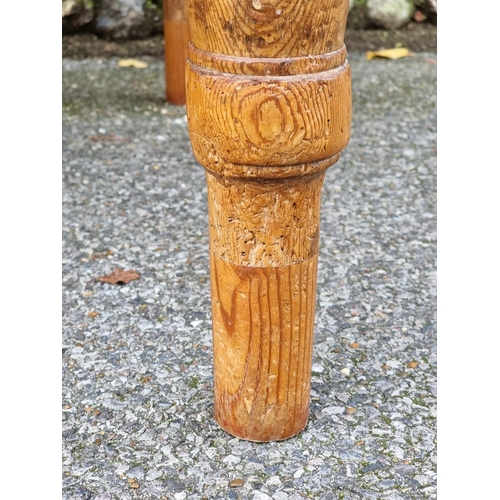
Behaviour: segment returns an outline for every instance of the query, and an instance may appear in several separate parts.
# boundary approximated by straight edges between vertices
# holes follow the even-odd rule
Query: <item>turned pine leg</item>
[[[215,418],[222,428],[235,436],[254,441],[284,440],[302,431],[308,420],[319,234],[320,196],[326,169],[336,162],[349,139],[351,116],[351,78],[343,40],[349,0],[188,0],[188,14],[191,32],[186,71],[188,127],[194,154],[207,171],[214,362]]]

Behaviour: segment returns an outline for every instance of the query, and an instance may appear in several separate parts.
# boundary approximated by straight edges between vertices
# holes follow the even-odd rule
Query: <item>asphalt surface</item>
[[[304,432],[284,442],[259,444],[236,439],[222,431],[213,420],[212,357],[209,286],[207,203],[204,171],[192,156],[184,108],[164,103],[163,65],[152,57],[146,69],[118,68],[116,59],[63,60],[63,480],[63,499],[301,499],[397,500],[436,498],[436,53],[422,53],[400,60],[365,60],[362,53],[350,53],[353,81],[353,120],[351,140],[338,163],[327,172],[322,197],[321,228],[310,419]],[[141,277],[126,284],[109,284],[95,280],[117,268],[137,271]]]

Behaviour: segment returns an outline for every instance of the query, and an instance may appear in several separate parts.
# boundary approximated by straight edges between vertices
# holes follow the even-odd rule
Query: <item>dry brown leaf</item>
[[[356,342],[352,342],[350,345],[351,348],[359,348],[359,344]]]
[[[361,446],[365,444],[365,441],[363,440],[358,440],[360,441],[356,441],[355,444],[355,445],[360,446]]]
[[[141,61],[134,59],[122,59],[118,61],[117,66],[120,67],[132,67],[136,68],[143,69],[148,67],[148,64],[142,61]]]
[[[98,314],[98,312],[96,311],[90,311],[87,316],[92,317],[96,317]]]
[[[366,52],[366,59],[369,60],[373,59],[377,57],[393,59],[398,59],[410,56],[411,54],[407,48],[401,47],[399,48],[388,49],[377,51],[370,51]]]
[[[408,368],[409,368],[413,369],[417,367],[419,363],[417,363],[419,362],[414,360],[412,361],[407,364]]]
[[[105,283],[114,284],[125,284],[140,277],[140,273],[134,270],[124,270],[117,267],[111,274],[94,278],[97,280]]]
[[[244,482],[244,480],[240,478],[236,479],[235,479],[230,482],[229,485],[232,488],[234,488],[243,486]]]
[[[353,407],[348,407],[347,406],[346,411],[348,414],[352,414],[357,412],[357,409]]]

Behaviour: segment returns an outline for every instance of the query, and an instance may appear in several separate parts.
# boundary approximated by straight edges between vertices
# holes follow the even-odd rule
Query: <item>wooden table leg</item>
[[[187,13],[186,0],[163,0],[164,39],[165,43],[164,53],[165,65],[166,95],[166,101],[172,104],[182,105],[186,103],[185,80],[185,67],[187,56],[187,48],[190,37],[189,22],[188,24]]]
[[[284,440],[302,431],[308,420],[318,251],[321,189],[326,169],[336,162],[349,139],[351,118],[351,77],[343,41],[349,0],[188,0],[188,14],[191,33],[186,74],[188,127],[195,157],[206,168],[208,189],[214,362],[215,419],[231,435],[254,441]]]

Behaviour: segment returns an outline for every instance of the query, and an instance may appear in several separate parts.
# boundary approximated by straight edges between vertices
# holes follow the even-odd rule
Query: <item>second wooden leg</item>
[[[163,0],[164,19],[165,61],[166,99],[170,104],[184,105],[186,102],[185,79],[185,67],[187,56],[187,48],[190,37],[189,23],[187,19],[186,0]]]

